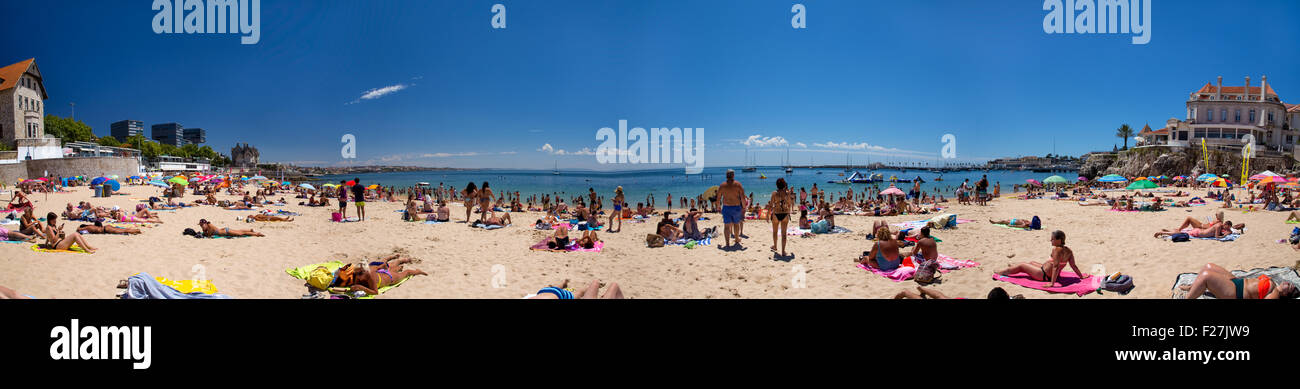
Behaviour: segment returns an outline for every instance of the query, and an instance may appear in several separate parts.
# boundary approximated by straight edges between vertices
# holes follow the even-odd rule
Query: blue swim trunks
[[[743,222],[744,212],[742,206],[728,206],[724,205],[722,208],[723,224],[734,224]]]

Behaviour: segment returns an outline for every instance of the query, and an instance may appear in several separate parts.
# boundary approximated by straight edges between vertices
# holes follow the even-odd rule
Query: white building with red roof
[[[48,98],[41,73],[32,58],[0,68],[0,143],[4,143],[11,150],[17,150],[17,160],[60,158],[64,157],[59,139],[45,134],[44,121],[44,101]]]
[[[1206,145],[1221,149],[1225,148],[1240,149],[1248,137],[1253,137],[1257,152],[1275,152],[1291,154],[1296,151],[1296,143],[1300,141],[1300,132],[1295,127],[1294,116],[1289,117],[1291,107],[1283,104],[1278,95],[1267,83],[1267,76],[1262,76],[1260,86],[1251,86],[1251,77],[1245,77],[1245,86],[1223,86],[1221,75],[1216,83],[1207,83],[1200,89],[1191,93],[1186,103],[1187,112],[1185,120],[1170,119],[1163,129],[1151,131],[1150,135],[1158,136],[1158,132],[1165,130],[1167,138],[1165,144],[1177,146],[1199,146],[1203,139]]]

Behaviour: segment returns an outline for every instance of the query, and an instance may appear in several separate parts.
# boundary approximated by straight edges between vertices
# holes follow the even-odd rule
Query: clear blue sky
[[[1119,124],[1162,126],[1169,117],[1184,117],[1186,96],[1220,74],[1230,86],[1265,75],[1284,101],[1300,103],[1300,1],[1153,1],[1151,43],[1133,46],[1128,35],[1045,35],[1043,1],[800,1],[807,6],[807,29],[791,29],[791,1],[397,1],[261,1],[261,42],[242,46],[237,35],[153,34],[151,0],[97,1],[51,1],[1,3],[0,62],[7,64],[34,57],[46,77],[48,113],[67,117],[70,102],[76,102],[76,116],[105,136],[112,121],[131,118],[149,125],[173,121],[208,130],[208,144],[225,153],[238,141],[259,146],[263,160],[322,165],[340,164],[340,136],[350,132],[359,138],[356,162],[432,166],[528,168],[602,168],[591,155],[558,155],[540,150],[544,144],[570,152],[599,146],[594,133],[625,118],[634,126],[704,127],[708,166],[744,164],[745,140],[754,135],[785,138],[794,162],[843,163],[845,150],[834,145],[865,143],[898,152],[859,148],[853,162],[936,159],[945,132],[958,136],[958,155],[962,160],[1051,153],[1078,154],[1112,147]],[[779,164],[786,147],[751,147],[761,164]],[[507,29],[493,30],[490,25],[493,3],[507,5]],[[360,99],[368,91],[399,85],[405,88],[370,99]]]

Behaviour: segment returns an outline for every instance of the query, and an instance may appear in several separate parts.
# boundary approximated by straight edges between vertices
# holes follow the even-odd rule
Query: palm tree
[[[1123,124],[1118,129],[1116,135],[1124,140],[1124,150],[1128,149],[1127,148],[1127,144],[1129,137],[1133,136],[1133,131],[1131,127],[1127,124]]]

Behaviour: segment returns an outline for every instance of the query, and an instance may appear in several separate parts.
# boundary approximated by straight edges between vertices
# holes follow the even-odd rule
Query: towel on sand
[[[1103,277],[1097,276],[1092,276],[1086,279],[1080,279],[1078,274],[1068,271],[1062,270],[1056,283],[1063,285],[1049,288],[1043,286],[1047,281],[1039,281],[1031,279],[1028,274],[1020,273],[1008,276],[997,275],[996,273],[991,276],[994,280],[1007,282],[1033,289],[1041,290],[1056,293],[1076,293],[1079,297],[1095,291],[1100,287],[1101,281]]]
[[[874,267],[863,264],[857,264],[858,268],[869,271],[873,273],[890,279],[896,282],[900,282],[908,280],[912,278],[916,271],[915,267],[909,266],[901,266],[895,270],[886,272]],[[969,260],[959,260],[943,254],[939,254],[938,259],[941,273],[945,273],[959,269],[978,266],[979,263]]]
[[[153,278],[159,283],[187,294],[197,292],[205,294],[213,294],[218,293],[217,287],[210,280],[171,280],[165,277],[158,276]]]
[[[551,238],[547,238],[534,245],[529,248],[532,250],[562,252],[601,252],[604,245],[603,241],[596,242],[591,249],[587,249],[580,246],[573,240],[571,240],[568,246],[563,249],[551,249],[546,245]]]
[[[309,265],[286,269],[286,273],[296,278],[304,280],[310,275],[311,271],[318,267],[324,267],[332,273],[336,273],[344,264],[340,261],[337,260],[329,262]],[[414,276],[408,276],[391,285],[382,287],[377,290],[380,295],[391,289],[399,286]],[[329,292],[332,294],[346,295],[350,295],[345,288],[330,288]],[[373,299],[376,295],[368,295],[360,299]]]
[[[925,227],[927,223],[930,219],[925,220],[911,221],[908,222],[894,223],[891,225],[899,227],[903,229],[916,229],[920,228]],[[967,223],[973,221],[969,219],[961,219],[956,219],[957,224],[962,224]]]
[[[128,278],[128,287],[126,292],[122,296],[123,299],[229,299],[230,297],[226,295],[214,293],[208,294],[201,291],[195,291],[188,293],[182,292],[172,287],[159,282],[158,280],[146,273],[139,273]]]
[[[1288,281],[1296,285],[1300,285],[1300,275],[1294,268],[1274,267],[1268,268],[1256,268],[1248,271],[1240,270],[1232,270],[1231,273],[1238,278],[1255,278],[1261,275],[1265,275],[1275,279],[1284,280]],[[1180,290],[1181,285],[1191,285],[1198,276],[1198,273],[1182,273],[1177,276],[1171,290],[1173,299],[1181,299],[1185,297],[1188,292]],[[1199,299],[1214,299],[1215,297],[1208,290]]]
[[[675,241],[665,241],[665,245],[686,245],[693,240],[683,238]],[[695,240],[697,245],[711,245],[711,237],[706,237],[701,240]]]
[[[50,249],[42,248],[40,244],[35,244],[31,246],[32,250],[36,252],[59,253],[72,253],[91,254],[83,249],[79,246],[75,244],[71,245],[69,249],[65,250]]]

